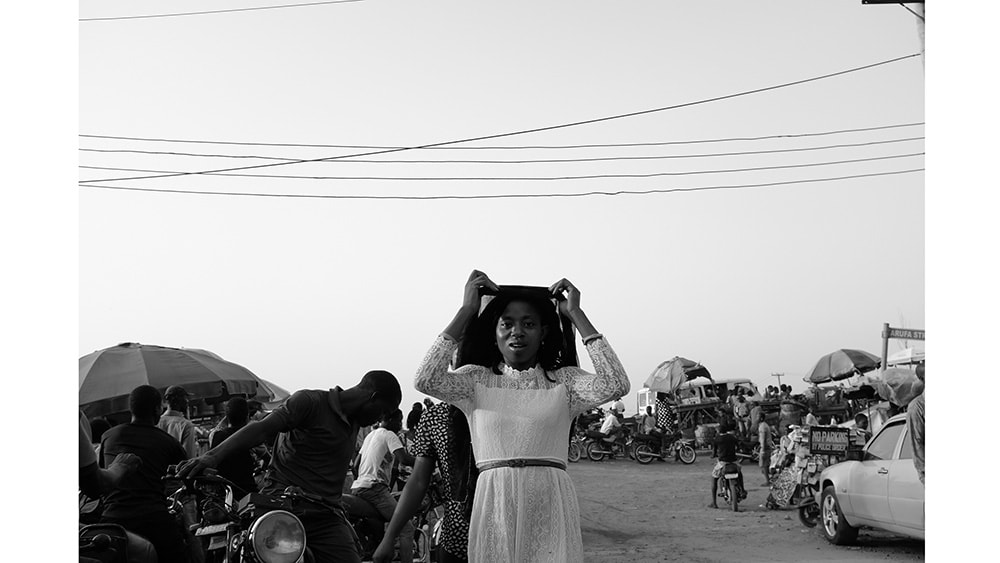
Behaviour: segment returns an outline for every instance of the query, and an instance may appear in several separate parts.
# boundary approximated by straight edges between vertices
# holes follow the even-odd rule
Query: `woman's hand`
[[[567,279],[563,278],[548,288],[558,300],[558,308],[560,313],[572,319],[574,314],[580,311],[580,291],[570,282]]]
[[[464,287],[463,308],[464,309],[478,313],[480,305],[480,291],[485,288],[495,292],[499,291],[499,287],[484,273],[473,269]]]

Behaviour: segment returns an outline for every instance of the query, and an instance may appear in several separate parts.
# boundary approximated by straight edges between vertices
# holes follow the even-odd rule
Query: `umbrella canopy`
[[[698,377],[705,377],[711,379],[709,371],[700,363],[676,356],[670,360],[662,362],[653,371],[644,384],[649,390],[657,392],[672,392],[685,382]]]
[[[196,398],[215,397],[226,393],[256,396],[261,380],[246,368],[225,360],[213,353],[204,350],[166,347],[133,343],[125,343],[95,352],[79,358],[79,406],[87,416],[100,416],[128,410],[128,394],[139,385],[151,385],[162,392],[171,385],[179,385]]]
[[[866,351],[849,349],[840,349],[822,357],[808,375],[802,379],[807,382],[817,384],[849,378],[857,373],[864,373],[878,368],[881,362],[880,358]]]
[[[266,410],[272,410],[283,404],[285,400],[289,397],[291,393],[279,386],[265,379],[261,379],[257,389],[257,393],[253,398],[261,402]]]

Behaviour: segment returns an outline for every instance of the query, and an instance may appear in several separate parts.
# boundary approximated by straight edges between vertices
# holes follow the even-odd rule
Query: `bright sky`
[[[613,120],[442,147],[336,161],[289,164],[234,172],[284,178],[190,175],[92,183],[142,189],[337,196],[544,195],[782,184],[743,189],[608,196],[445,200],[375,200],[205,195],[84,188],[80,190],[80,356],[124,341],[209,349],[288,389],[352,386],[370,368],[396,373],[404,390],[403,410],[422,398],[411,386],[416,365],[459,305],[464,281],[474,267],[503,284],[548,285],[565,276],[582,289],[584,309],[619,354],[636,391],[659,362],[677,355],[703,362],[717,378],[749,377],[760,386],[782,382],[804,390],[803,376],[821,356],[841,347],[880,353],[882,323],[924,329],[924,174],[917,172],[807,183],[800,180],[891,173],[924,168],[923,60],[915,56],[868,69],[772,90]],[[221,169],[367,153],[378,149],[193,143],[97,138],[101,136],[248,143],[409,147],[537,129],[707,100],[814,78],[922,52],[916,17],[899,5],[864,6],[857,2],[546,2],[369,1],[293,8],[158,18],[80,22],[80,166],[80,179],[95,180]],[[200,2],[101,2],[81,5],[81,18],[207,10]],[[545,163],[467,163],[471,160],[571,160]],[[689,143],[708,140],[761,137],[769,139]],[[211,9],[246,6],[231,0]]]

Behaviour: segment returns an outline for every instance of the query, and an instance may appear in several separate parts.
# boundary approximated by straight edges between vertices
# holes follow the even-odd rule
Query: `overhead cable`
[[[903,7],[911,13],[922,21],[926,21],[924,16],[919,14],[907,6],[903,3],[899,3],[899,5]]]
[[[330,4],[337,4],[359,2],[364,0],[331,0],[317,2],[294,4],[278,5],[254,7],[205,11],[177,13],[125,16],[86,18],[81,18],[77,20],[81,22],[98,21],[127,20],[200,15],[225,13],[253,11],[312,6]]]
[[[98,182],[136,180],[226,172],[303,163],[352,158],[465,143],[561,129],[621,119],[699,105],[802,84],[869,69],[921,56],[920,52],[841,71],[771,86],[657,108],[543,127],[455,140],[432,143],[422,145],[331,157],[312,159],[306,159],[290,162],[267,163],[249,166],[173,174],[116,178],[109,178],[94,180]]]
[[[923,168],[833,177],[752,184],[724,185],[642,190],[595,191],[571,193],[451,195],[425,196],[353,195],[318,194],[227,192],[104,185],[82,182],[78,185],[84,188],[147,192],[225,196],[316,199],[394,200],[459,200],[484,199],[553,198],[598,196],[645,195],[665,193],[749,189],[808,183],[825,182],[923,172]]]
[[[844,148],[852,148],[921,140],[926,138],[922,136],[897,139],[796,148],[683,155],[658,155],[547,159],[495,160],[472,159],[462,160],[386,160],[372,159],[324,160],[318,162],[337,163],[417,164],[522,164],[600,162],[613,161],[677,159],[738,156],[811,151]],[[116,153],[217,158],[276,160],[297,163],[300,159],[278,157],[259,155],[246,155],[189,153],[170,151],[151,151],[131,149],[105,149],[79,148],[80,152],[107,153]]]
[[[737,137],[678,141],[562,145],[479,146],[431,147],[427,150],[507,150],[601,148],[680,145],[740,141],[754,141],[784,138],[794,138],[831,135],[847,133],[864,132],[916,126],[924,126],[924,122],[910,123],[816,132],[787,134],[779,134],[751,137]],[[355,145],[251,142],[179,139],[81,134],[78,136],[85,138],[192,144],[212,144],[246,146],[300,147],[309,148],[383,149],[404,148],[397,146]]]
[[[557,181],[591,179],[608,179],[645,178],[759,171],[804,168],[847,164],[923,156],[923,152],[915,153],[813,163],[713,170],[703,170],[679,172],[664,172],[633,174],[604,174],[565,176],[527,177],[385,177],[363,176],[320,176],[226,173],[211,174],[206,176],[317,180],[384,181]],[[168,171],[112,168],[80,166],[80,168],[127,170],[142,172],[173,173]]]

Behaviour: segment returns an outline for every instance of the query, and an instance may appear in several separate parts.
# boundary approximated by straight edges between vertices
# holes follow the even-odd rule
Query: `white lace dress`
[[[418,369],[415,386],[418,391],[452,404],[464,412],[469,422],[476,464],[518,458],[540,459],[566,463],[569,428],[574,417],[591,408],[628,393],[630,385],[620,361],[603,337],[585,345],[597,372],[592,374],[575,367],[562,368],[548,374],[555,382],[549,381],[540,366],[519,372],[505,365],[499,375],[486,367],[468,365],[451,372],[448,366],[457,344],[440,335]],[[469,533],[469,560],[474,563],[578,562],[583,560],[578,500],[571,480],[565,470],[551,467],[530,466],[517,468],[504,467],[483,471],[477,480]]]

